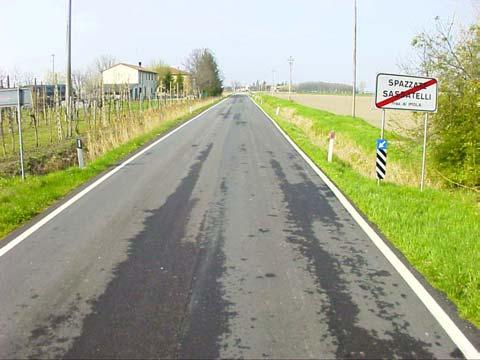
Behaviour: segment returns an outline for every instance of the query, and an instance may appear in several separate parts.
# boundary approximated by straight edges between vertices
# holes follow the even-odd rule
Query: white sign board
[[[432,78],[408,76],[392,74],[381,73],[377,75],[376,84],[376,91],[375,104],[377,108],[384,109],[389,109],[406,110],[424,112],[435,112],[437,109],[437,95],[438,83],[436,79]]]

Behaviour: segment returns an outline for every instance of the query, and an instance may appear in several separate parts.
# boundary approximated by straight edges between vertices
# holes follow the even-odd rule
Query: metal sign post
[[[384,139],[385,121],[387,119],[385,118],[386,114],[385,113],[385,109],[382,109],[381,127],[381,139]]]
[[[423,192],[425,182],[426,168],[426,153],[428,122],[428,113],[437,111],[438,82],[436,78],[421,77],[381,73],[377,75],[376,84],[375,104],[377,108],[382,109],[382,123],[381,138],[384,138],[385,109],[408,110],[418,112],[425,112],[424,121],[424,136],[420,188]]]
[[[422,192],[424,188],[424,187],[426,171],[426,153],[427,139],[428,119],[428,112],[424,114],[424,141],[423,145],[422,162],[421,179],[420,188]]]
[[[20,159],[21,171],[21,175],[23,181],[25,178],[24,164],[23,147],[22,129],[21,118],[21,92],[20,88],[17,88],[17,116],[18,120],[19,140]]]

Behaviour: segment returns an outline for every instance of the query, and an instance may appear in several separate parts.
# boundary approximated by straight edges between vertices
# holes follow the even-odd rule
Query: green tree
[[[178,86],[179,91],[182,92],[184,88],[184,76],[180,73],[178,73],[176,77],[176,81],[175,81]]]
[[[162,81],[166,90],[166,91],[170,91],[171,87],[173,83],[173,77],[172,73],[170,69],[168,69],[164,75],[161,81]]]
[[[168,64],[161,60],[156,60],[158,61],[153,61],[148,67],[148,69],[157,73],[157,83],[159,87],[163,82],[164,86],[164,89],[162,90],[169,91],[170,87],[170,81],[172,80],[170,67]],[[165,82],[166,78],[170,80],[168,83]]]
[[[431,138],[430,145],[436,170],[448,183],[480,190],[480,127],[479,123],[480,113],[480,24],[474,25],[457,35],[453,35],[452,24],[442,24],[437,17],[437,28],[434,34],[422,33],[414,38],[412,44],[418,51],[420,58],[418,69],[426,75],[438,77],[439,84],[438,112],[432,116]]]
[[[201,93],[204,96],[219,96],[223,91],[223,83],[218,65],[214,55],[209,49],[195,49],[187,59],[186,66],[193,79],[197,91]]]

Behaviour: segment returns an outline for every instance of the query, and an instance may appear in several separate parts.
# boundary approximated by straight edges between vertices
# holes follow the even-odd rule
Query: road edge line
[[[273,124],[281,134],[292,146],[329,188],[347,211],[390,263],[429,311],[464,355],[466,359],[480,359],[480,354],[469,340],[458,327],[445,311],[435,300],[401,260],[394,253],[339,189],[328,177],[303,151],[283,130],[269,114],[262,108],[257,103],[250,95],[250,100],[256,105]]]
[[[149,145],[138,152],[132,155],[88,186],[61,205],[44,217],[40,219],[34,224],[0,248],[0,258],[6,254],[16,246],[38,230],[44,225],[57,216],[84,196],[116,173],[128,164],[136,159],[181,129],[211,110],[215,108],[229,98],[227,96],[226,98],[211,106],[203,111],[199,114],[182,124],[153,142]]]

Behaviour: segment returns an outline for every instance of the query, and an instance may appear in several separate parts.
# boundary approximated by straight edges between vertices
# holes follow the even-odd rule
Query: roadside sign
[[[19,138],[19,145],[20,161],[21,175],[23,181],[25,178],[24,162],[23,141],[22,131],[21,114],[21,107],[27,105],[31,106],[33,102],[31,89],[27,87],[23,88],[18,87],[14,88],[0,89],[0,108],[5,107],[16,107],[17,109],[18,134]]]
[[[377,139],[376,142],[376,147],[378,151],[378,149],[387,150],[388,145],[388,141],[385,139]]]
[[[386,174],[386,168],[387,150],[388,144],[387,140],[383,139],[377,139],[376,144],[376,176],[378,180],[382,180],[385,178]]]
[[[20,105],[21,106],[32,105],[32,93],[30,88],[20,88],[20,97],[18,93],[19,92],[18,88],[11,88],[7,89],[0,89],[0,107],[12,107]],[[20,99],[20,104],[18,104],[19,97]]]
[[[438,81],[433,78],[409,76],[393,74],[379,73],[376,79],[376,89],[375,104],[378,109],[389,109],[406,110],[424,112],[436,112],[437,106]]]

